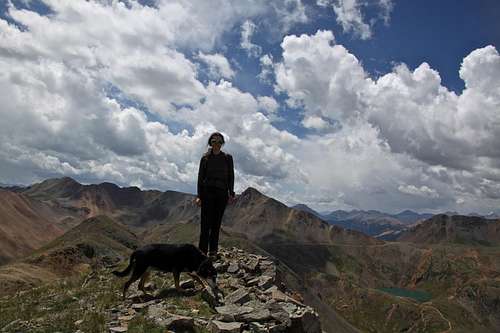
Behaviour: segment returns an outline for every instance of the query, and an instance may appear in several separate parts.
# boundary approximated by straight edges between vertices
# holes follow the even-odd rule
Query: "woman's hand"
[[[232,203],[236,202],[236,200],[235,196],[229,195],[228,200],[228,204],[234,204]]]
[[[197,206],[201,206],[201,200],[198,196],[194,201],[194,202]]]

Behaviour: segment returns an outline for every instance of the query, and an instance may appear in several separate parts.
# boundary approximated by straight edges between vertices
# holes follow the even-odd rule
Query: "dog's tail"
[[[136,252],[133,252],[130,258],[130,261],[128,267],[123,271],[112,271],[113,274],[119,277],[123,277],[128,275],[131,271],[134,265],[135,265],[136,255],[137,255]]]

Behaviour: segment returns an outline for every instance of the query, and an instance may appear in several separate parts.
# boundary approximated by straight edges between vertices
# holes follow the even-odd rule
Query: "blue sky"
[[[227,136],[225,149],[234,155],[237,176],[236,193],[252,186],[287,204],[305,203],[321,211],[340,209],[377,209],[394,213],[406,209],[437,212],[449,210],[487,213],[498,210],[500,197],[500,152],[497,138],[500,133],[500,57],[497,52],[500,38],[500,3],[496,1],[297,0],[259,1],[108,1],[0,0],[0,96],[1,182],[28,184],[50,177],[69,176],[83,182],[111,181],[124,186],[135,185],[145,188],[171,189],[194,193],[199,157],[206,148],[206,138],[216,129]]]

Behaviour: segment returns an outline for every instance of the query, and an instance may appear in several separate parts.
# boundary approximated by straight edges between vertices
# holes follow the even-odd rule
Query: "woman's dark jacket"
[[[204,154],[200,161],[198,177],[197,191],[197,195],[200,199],[202,196],[203,188],[206,186],[214,186],[228,191],[231,196],[235,196],[234,189],[234,167],[232,155],[221,151],[217,154],[213,154],[212,151]]]

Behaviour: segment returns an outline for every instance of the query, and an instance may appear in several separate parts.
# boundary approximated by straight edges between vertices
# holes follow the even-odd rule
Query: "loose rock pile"
[[[218,290],[206,288],[202,291],[202,298],[211,306],[215,313],[209,316],[201,316],[194,310],[190,313],[179,313],[173,305],[169,303],[169,298],[157,298],[145,303],[133,304],[124,304],[121,308],[116,310],[116,320],[110,324],[110,332],[127,332],[126,321],[132,319],[134,314],[138,311],[146,312],[146,317],[154,321],[158,325],[175,332],[185,332],[206,331],[220,333],[265,332],[322,333],[318,314],[310,307],[303,304],[299,296],[286,291],[283,285],[278,288],[276,264],[268,257],[247,253],[240,249],[220,249],[221,258],[216,261],[214,265],[219,272],[217,282]],[[193,282],[189,280],[182,283],[186,287],[194,287]]]

